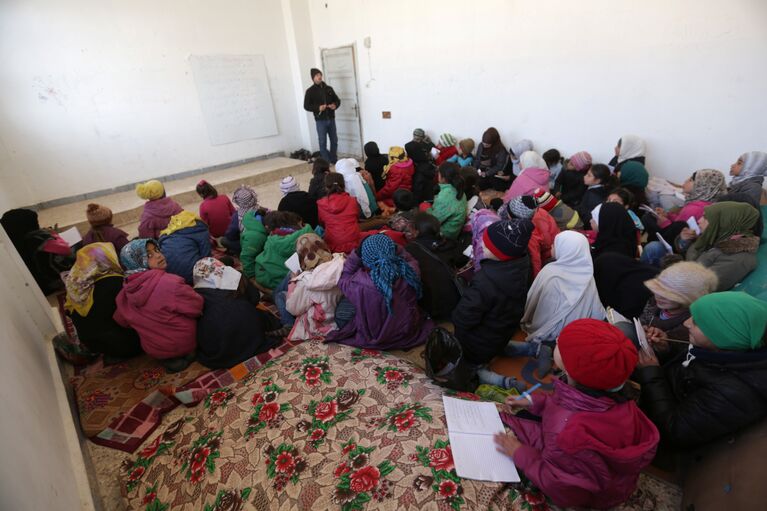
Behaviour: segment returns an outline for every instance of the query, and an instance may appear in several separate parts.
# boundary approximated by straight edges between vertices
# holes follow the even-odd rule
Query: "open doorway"
[[[324,81],[332,87],[341,100],[341,106],[336,112],[335,116],[338,140],[338,157],[348,157],[361,158],[363,154],[363,148],[360,112],[359,107],[354,45],[351,45],[337,48],[321,50],[322,68]]]

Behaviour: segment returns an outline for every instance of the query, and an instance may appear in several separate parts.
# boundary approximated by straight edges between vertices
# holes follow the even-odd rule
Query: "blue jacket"
[[[192,284],[192,271],[195,263],[201,258],[211,256],[211,247],[209,231],[205,223],[198,220],[195,226],[184,228],[167,235],[161,236],[159,240],[160,249],[167,262],[167,267],[166,271],[184,278],[187,284]]]
[[[449,162],[457,163],[459,166],[464,167],[469,166],[473,166],[474,162],[474,156],[471,154],[469,154],[464,157],[457,154],[446,160]]]
[[[235,211],[232,215],[230,223],[224,235],[224,237],[233,242],[239,242],[240,240],[239,217],[239,211]]]

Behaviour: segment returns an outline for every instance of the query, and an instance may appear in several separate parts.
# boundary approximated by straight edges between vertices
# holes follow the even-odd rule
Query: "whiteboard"
[[[202,112],[207,128],[211,145],[221,145],[243,140],[277,135],[278,131],[265,63],[263,55],[191,55],[190,61]]]

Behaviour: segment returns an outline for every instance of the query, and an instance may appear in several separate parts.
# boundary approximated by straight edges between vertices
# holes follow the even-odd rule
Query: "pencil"
[[[542,386],[541,382],[534,385],[529,389],[525,391],[520,395],[513,400],[517,401],[524,398],[531,400],[530,398],[530,394]]]

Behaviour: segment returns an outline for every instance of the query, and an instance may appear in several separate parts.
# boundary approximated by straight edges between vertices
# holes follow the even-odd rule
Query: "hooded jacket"
[[[143,238],[158,239],[161,231],[167,227],[171,217],[182,212],[182,207],[169,197],[164,197],[156,200],[147,201],[142,212],[138,229],[138,237]]]
[[[566,507],[606,509],[625,502],[636,489],[639,473],[653,460],[659,440],[659,432],[633,401],[618,402],[608,397],[593,397],[561,381],[555,380],[553,394],[536,393],[528,412],[541,417],[542,421],[538,422],[504,414],[504,419],[511,427],[523,445],[515,451],[513,461],[526,477],[558,506]]]
[[[166,359],[184,356],[194,351],[196,344],[196,329],[197,319],[203,311],[203,298],[199,295],[177,275],[171,274],[161,270],[150,270],[127,276],[121,290],[116,299],[117,307],[113,317],[118,324],[135,329],[139,335],[142,349],[150,356],[157,359]]]
[[[347,193],[343,192],[331,194],[317,201],[319,223],[325,227],[324,239],[332,252],[348,253],[356,248],[360,240],[360,230],[358,221],[359,215],[359,207],[357,201]]]
[[[505,203],[516,197],[524,195],[532,195],[537,188],[548,192],[549,188],[550,172],[546,169],[530,167],[524,169],[514,180],[509,188],[504,195],[503,200]]]
[[[319,265],[312,270],[302,272],[292,279],[289,285],[286,307],[287,311],[296,318],[293,328],[288,336],[289,340],[299,340],[322,339],[331,331],[336,328],[335,317],[335,309],[343,295],[338,287],[338,282],[342,273],[345,259],[342,254],[334,254],[332,260]]]
[[[439,192],[435,198],[432,206],[426,212],[436,217],[441,222],[441,233],[443,237],[455,240],[461,232],[466,221],[467,211],[467,202],[465,193],[460,199],[456,198],[457,191],[451,184],[439,183]]]
[[[467,360],[475,364],[485,364],[500,353],[518,328],[524,313],[530,278],[530,258],[526,255],[521,258],[503,262],[487,259],[481,261],[481,269],[474,275],[469,286],[464,289],[463,295],[452,315],[456,336],[460,341]]]
[[[225,234],[230,223],[232,216],[236,211],[229,198],[225,195],[219,195],[214,198],[203,199],[199,207],[200,218],[208,225],[210,235],[217,238]]]
[[[198,220],[194,226],[181,229],[167,235],[162,235],[159,240],[160,249],[167,262],[166,272],[181,276],[188,284],[192,285],[192,271],[195,263],[201,258],[210,256],[211,252],[210,234],[204,222]]]
[[[240,237],[241,247],[241,251],[240,258],[245,276],[249,278],[253,278],[255,274],[255,262],[256,258],[263,250],[268,234],[260,216],[256,216],[255,212],[251,211],[246,213],[243,219],[243,230]]]
[[[289,271],[284,263],[295,251],[296,240],[302,235],[308,233],[313,232],[309,225],[305,225],[302,229],[286,234],[281,234],[273,232],[267,238],[262,251],[255,259],[255,279],[262,286],[269,289],[273,289],[282,281]]]
[[[434,326],[431,320],[426,318],[418,307],[416,291],[401,278],[394,282],[393,288],[392,313],[388,312],[385,298],[375,285],[356,252],[352,252],[347,258],[338,285],[344,295],[352,304],[356,310],[354,318],[341,329],[330,332],[326,338],[326,342],[336,342],[357,347],[385,350],[396,349],[408,349],[425,343],[428,335]],[[418,274],[418,266],[414,259],[400,248],[398,252]]]
[[[387,174],[383,188],[379,189],[375,195],[377,200],[383,202],[390,207],[394,207],[393,194],[399,189],[404,189],[412,191],[414,168],[413,161],[409,159],[404,161],[392,164]]]

